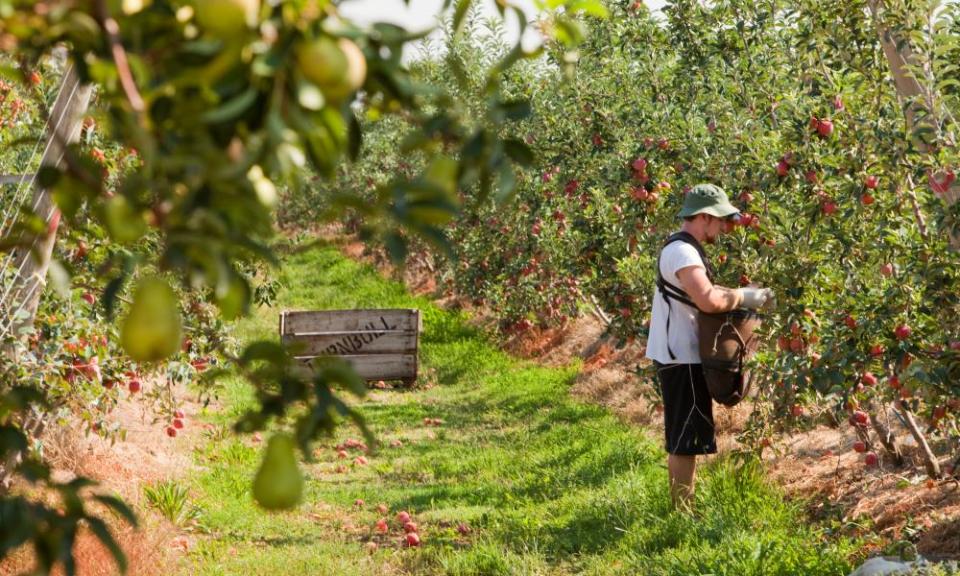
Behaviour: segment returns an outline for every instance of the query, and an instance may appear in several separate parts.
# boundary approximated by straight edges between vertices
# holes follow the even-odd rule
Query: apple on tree
[[[354,42],[346,38],[335,39],[328,36],[323,36],[299,45],[296,50],[297,61],[300,71],[306,79],[321,89],[325,98],[331,103],[338,104],[344,101],[361,87],[366,79],[367,71],[366,59],[361,50]]]

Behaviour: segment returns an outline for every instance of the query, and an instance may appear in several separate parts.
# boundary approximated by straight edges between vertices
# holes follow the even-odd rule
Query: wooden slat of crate
[[[365,330],[388,330],[417,331],[420,327],[419,309],[383,309],[379,310],[347,310],[325,311],[287,311],[281,315],[281,334],[320,333]]]
[[[299,334],[282,336],[283,343],[290,348],[292,353],[298,356],[338,355],[377,354],[414,354],[417,350],[417,333],[413,331],[401,331],[379,332],[363,331],[365,332],[336,332],[325,334]]]
[[[336,357],[350,363],[361,378],[368,380],[382,379],[383,380],[416,378],[417,372],[417,363],[416,356],[412,354],[370,354],[368,355],[340,355]]]

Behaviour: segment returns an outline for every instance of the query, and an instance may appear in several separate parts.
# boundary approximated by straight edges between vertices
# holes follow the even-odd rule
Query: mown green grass
[[[804,524],[801,512],[765,481],[759,466],[721,460],[701,469],[695,515],[671,511],[663,449],[600,408],[574,401],[567,392],[577,367],[547,368],[509,357],[456,314],[440,310],[425,299],[408,296],[401,285],[384,280],[371,269],[346,260],[332,247],[322,247],[287,257],[282,274],[281,306],[288,309],[419,307],[424,315],[421,367],[434,386],[414,391],[376,391],[357,403],[383,446],[366,465],[338,474],[333,446],[358,431],[346,428],[318,447],[318,463],[305,468],[309,479],[305,502],[297,512],[267,515],[254,506],[249,487],[263,447],[229,435],[197,446],[196,461],[205,468],[191,480],[195,503],[202,511],[198,541],[183,570],[191,574],[415,574],[494,575],[504,574],[795,575],[847,574],[855,543],[829,539],[824,532]],[[411,511],[425,543],[421,549],[401,549],[396,526],[387,539],[372,535],[380,501],[395,511]],[[221,397],[225,408],[208,419],[225,427],[254,401],[243,382],[229,382]],[[275,338],[278,309],[264,310],[237,326],[241,338]],[[424,417],[443,418],[441,427],[424,427]],[[373,554],[364,545],[372,538],[381,544]],[[462,521],[473,531],[463,536],[455,528]],[[403,447],[389,448],[393,439],[403,440]],[[362,510],[353,506],[356,498],[366,501]]]

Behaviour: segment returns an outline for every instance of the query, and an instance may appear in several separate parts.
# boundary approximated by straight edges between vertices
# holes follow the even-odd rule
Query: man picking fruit
[[[665,434],[671,495],[674,505],[691,506],[694,492],[696,456],[716,453],[712,401],[708,391],[699,353],[697,314],[725,312],[739,308],[758,309],[773,301],[771,289],[751,287],[732,289],[713,284],[713,271],[706,257],[702,243],[713,244],[719,235],[732,229],[732,220],[740,211],[730,203],[723,189],[711,184],[700,184],[691,189],[679,214],[683,221],[682,228],[667,239],[659,255],[657,283],[654,294],[646,356],[656,366],[664,407]]]

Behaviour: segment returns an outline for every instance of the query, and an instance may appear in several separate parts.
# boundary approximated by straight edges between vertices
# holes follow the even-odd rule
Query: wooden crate
[[[365,309],[360,310],[306,311],[285,311],[280,313],[280,335],[282,344],[290,348],[295,357],[307,363],[319,357],[337,357],[350,363],[361,377],[368,381],[383,380],[401,380],[410,385],[417,379],[419,337],[422,327],[420,311],[416,309]]]

